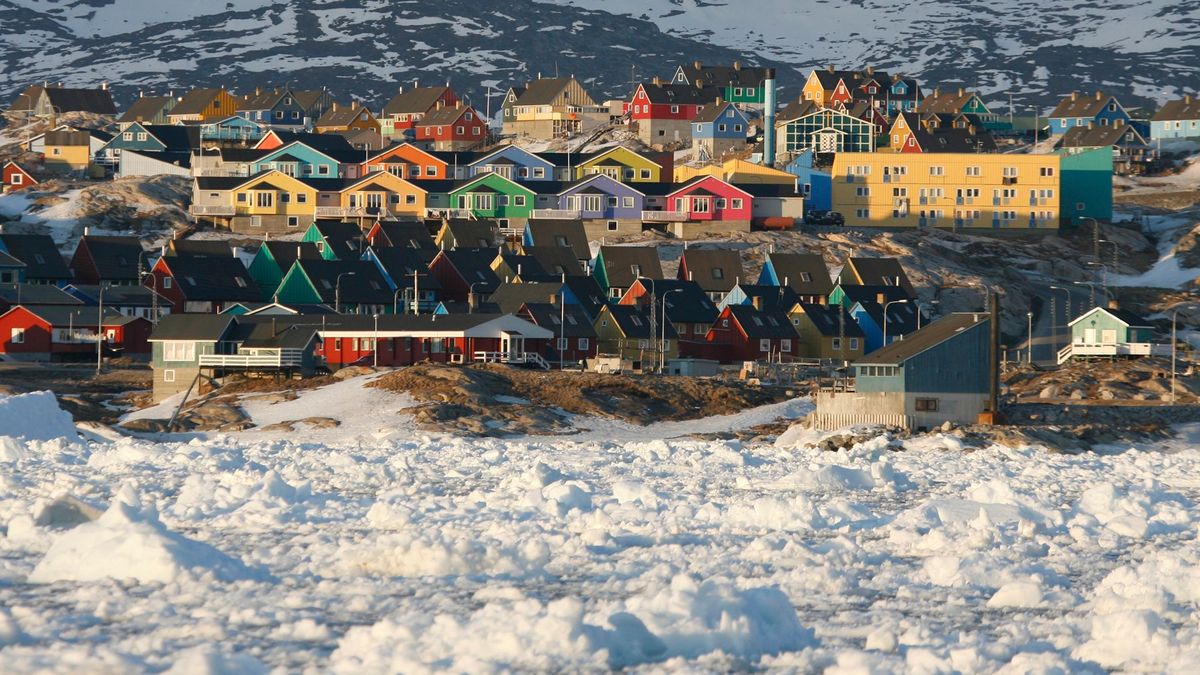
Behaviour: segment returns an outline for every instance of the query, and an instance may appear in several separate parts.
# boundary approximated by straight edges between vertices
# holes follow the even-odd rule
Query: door
[[[818,148],[819,152],[826,153],[837,152],[838,148],[838,136],[836,132],[823,132],[818,135]]]
[[[1084,344],[1096,344],[1096,329],[1089,328],[1084,330]]]

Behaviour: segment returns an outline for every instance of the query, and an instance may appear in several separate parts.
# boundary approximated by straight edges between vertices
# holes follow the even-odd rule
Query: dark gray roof
[[[561,305],[544,302],[532,302],[524,304],[520,315],[535,324],[553,332],[556,337],[581,337],[592,338],[596,337],[596,332],[586,311],[578,305],[572,304]]]
[[[491,264],[495,259],[498,253],[496,249],[488,248],[458,248],[453,250],[439,252],[438,257],[444,256],[446,260],[468,284],[476,283],[476,293],[489,293],[499,286],[501,280],[492,269]]]
[[[1094,311],[1099,310],[1107,313],[1122,322],[1131,327],[1152,327],[1151,323],[1141,316],[1128,310],[1119,308],[1105,307],[1097,307],[1082,314],[1076,319],[1071,322],[1074,323],[1084,316]]]
[[[706,105],[712,103],[722,95],[722,89],[714,86],[697,87],[691,84],[677,84],[648,82],[641,85],[645,92],[648,100],[654,104],[689,105],[689,104]]]
[[[525,246],[521,248],[522,253],[535,259],[547,275],[560,276],[564,274],[568,276],[583,276],[583,270],[575,251],[569,247],[550,245],[548,246]]]
[[[565,246],[571,248],[578,260],[587,260],[591,258],[589,242],[581,220],[538,219],[528,221],[527,229],[535,246],[541,247],[552,246]]]
[[[421,248],[436,252],[436,246],[428,229],[423,222],[415,221],[382,221],[378,223],[382,239],[371,244],[377,248],[392,247]]]
[[[780,286],[749,284],[742,283],[737,286],[746,296],[747,302],[741,304],[753,304],[756,297],[762,309],[773,310],[780,310],[786,312],[792,308],[799,300],[799,296],[790,286]]]
[[[720,87],[729,86],[743,86],[757,87],[762,86],[766,78],[768,69],[764,67],[753,67],[737,63],[727,66],[718,66],[704,65],[698,61],[680,67],[688,81],[693,84],[698,81]]]
[[[316,127],[333,126],[346,126],[355,121],[365,111],[370,117],[370,111],[366,108],[355,101],[349,105],[335,104],[328,109],[315,123]]]
[[[776,273],[779,283],[787,285],[799,295],[826,295],[833,290],[834,285],[822,256],[814,253],[769,253],[767,257]]]
[[[168,96],[144,96],[135,100],[118,119],[119,122],[150,122],[160,115],[174,100]]]
[[[737,110],[735,105],[725,101],[724,103],[707,106],[699,112],[693,121],[699,123],[708,123],[715,122],[724,112],[727,108],[732,107]],[[745,122],[745,117],[738,111],[737,117],[740,117],[739,122]]]
[[[609,285],[622,288],[629,287],[639,277],[658,279],[664,278],[656,247],[628,246],[602,246],[598,257],[602,260]],[[634,266],[638,268],[635,273]]]
[[[9,304],[19,304],[24,303],[41,305],[52,304],[75,305],[83,303],[78,299],[54,285],[38,284],[10,284],[0,284],[0,301]]]
[[[357,223],[332,220],[317,220],[314,225],[338,259],[343,260],[352,260],[360,257],[363,232]]]
[[[22,304],[20,306],[51,324],[51,326],[88,325],[94,326],[100,309],[82,305],[48,304],[50,305]],[[134,318],[123,315],[116,311],[106,307],[102,319],[103,325],[120,325],[128,322]]]
[[[490,220],[479,220],[451,219],[446,222],[445,226],[455,248],[474,248],[494,246],[499,242],[499,232],[497,224]]]
[[[585,310],[589,316],[593,319],[597,316],[602,308],[608,303],[604,292],[593,277],[567,276],[566,285],[574,295],[579,303]]]
[[[564,285],[560,283],[547,282],[501,283],[492,294],[488,297],[488,301],[497,305],[504,313],[515,313],[526,303],[544,303],[549,304],[556,301]]]
[[[338,277],[342,274],[340,285],[340,299],[343,304],[375,304],[390,305],[394,298],[393,292],[378,267],[373,262],[359,259],[349,260],[302,259],[294,263],[307,275],[324,303],[334,303],[338,298]]]
[[[233,257],[232,249],[227,241],[219,240],[185,239],[173,239],[167,245],[167,256],[197,256],[220,257]]]
[[[20,260],[0,250],[0,267],[17,268],[24,268],[25,264]]]
[[[153,341],[194,341],[215,342],[220,341],[231,325],[237,325],[234,316],[219,314],[169,314],[161,319],[153,331],[149,339]]]
[[[219,88],[201,88],[191,90],[185,94],[171,111],[171,115],[191,115],[204,113],[208,110],[210,105],[223,91]]]
[[[191,256],[173,256],[162,259],[175,281],[175,288],[189,301],[239,302],[260,300],[260,289],[241,262],[231,257]]]
[[[608,305],[609,312],[619,328],[626,338],[637,339],[660,339],[661,332],[664,328],[661,317],[658,318],[657,330],[652,334],[649,311],[644,308],[632,305]],[[679,337],[669,320],[665,325],[667,339]]]
[[[884,302],[890,302],[911,297],[903,287],[894,286],[839,284],[846,298],[850,300],[850,305],[854,302],[871,303],[878,303],[881,294]]]
[[[844,336],[862,338],[864,334],[860,326],[853,318],[846,309],[839,305],[826,305],[800,302],[799,304],[804,313],[812,322],[816,328],[823,336],[832,337]]]
[[[79,241],[79,246],[85,247],[90,254],[100,279],[109,280],[138,280],[139,263],[140,258],[145,252],[137,237],[86,235]]]
[[[1101,112],[1112,97],[1104,92],[1097,90],[1094,95],[1086,95],[1075,92],[1063,98],[1051,113],[1049,118],[1071,118],[1084,117],[1089,118],[1094,117]]]
[[[104,286],[103,297],[105,305],[150,307],[155,304],[155,293],[148,287],[136,285],[122,285],[118,286]],[[93,284],[70,284],[67,288],[75,291],[88,305],[94,305],[99,303],[100,286]],[[163,307],[169,306],[169,301],[159,295],[158,304]]]
[[[917,317],[918,307],[915,302],[896,302],[888,301],[883,304],[878,303],[875,299],[864,299],[857,301],[870,316],[875,325],[882,327],[884,323],[884,311],[885,305],[887,310],[887,332],[889,336],[906,335],[917,330],[919,322]]]
[[[894,258],[865,258],[853,257],[848,259],[846,264],[853,267],[857,274],[862,285],[891,286],[899,286],[905,289],[910,297],[915,297],[915,291],[898,259]]]
[[[685,267],[690,280],[698,284],[703,290],[711,292],[727,292],[745,278],[740,253],[734,249],[706,248],[693,248],[685,249],[680,260],[680,275],[684,273]]]
[[[1105,125],[1075,126],[1067,130],[1060,143],[1062,148],[1076,148],[1126,146],[1146,146],[1146,141],[1133,126],[1121,124],[1122,125]]]
[[[941,318],[908,335],[902,340],[894,342],[867,355],[858,361],[857,365],[877,364],[892,365],[900,365],[908,359],[950,339],[967,329],[979,324],[985,324],[990,320],[987,314],[977,313],[955,313]]]
[[[720,312],[698,283],[674,279],[662,279],[641,282],[648,293],[641,297],[648,309],[649,295],[655,295],[656,311],[660,311],[665,303],[667,318],[674,323],[713,323]]]
[[[10,108],[15,111],[31,110],[42,91],[46,94],[52,106],[60,113],[81,111],[109,115],[116,115],[116,108],[111,95],[111,91],[105,88],[95,89],[82,89],[53,86],[31,85],[18,96]]]
[[[403,247],[383,247],[372,249],[372,253],[392,281],[399,286],[410,287],[413,281],[412,273],[417,272],[419,276],[417,281],[419,289],[426,290],[441,290],[441,285],[437,278],[429,272],[428,265],[434,257],[423,249],[419,249]]]
[[[786,315],[781,311],[773,311],[759,310],[750,305],[729,305],[726,309],[731,313],[748,337],[752,339],[773,338],[794,338],[798,336],[794,327]]]
[[[571,77],[563,78],[541,78],[529,81],[526,85],[515,104],[519,106],[538,105],[548,105],[556,103],[557,96],[575,79]],[[584,102],[572,101],[573,104],[581,104]]]

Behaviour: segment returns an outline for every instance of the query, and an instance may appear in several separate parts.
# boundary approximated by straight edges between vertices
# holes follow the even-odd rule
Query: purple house
[[[579,220],[583,222],[586,234],[592,240],[610,236],[639,233],[642,229],[641,217],[646,195],[632,186],[601,174],[596,174],[575,182],[556,195],[557,203],[556,208],[544,209],[534,209],[532,219],[545,218]]]

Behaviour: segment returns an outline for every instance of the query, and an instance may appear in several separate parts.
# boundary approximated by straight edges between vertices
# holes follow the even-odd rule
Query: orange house
[[[364,163],[362,174],[366,175],[373,172],[388,172],[407,179],[438,180],[448,179],[448,163],[412,144],[404,144],[388,148],[372,156]]]

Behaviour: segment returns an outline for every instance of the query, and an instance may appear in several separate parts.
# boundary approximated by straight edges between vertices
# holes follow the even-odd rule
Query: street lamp
[[[398,298],[399,294],[406,291],[407,289],[403,287],[399,287],[394,291],[393,298],[393,315],[396,315],[398,312]]]
[[[372,345],[373,359],[373,367],[378,368],[378,350],[379,346],[378,339],[378,324],[379,314],[375,313],[373,316],[374,321]]]
[[[1059,290],[1064,292],[1066,299],[1066,303],[1064,309],[1065,325],[1069,325],[1071,318],[1071,294],[1069,289],[1055,285],[1050,285],[1049,288],[1053,290]],[[1056,314],[1052,310],[1051,314],[1052,322],[1052,331],[1055,347],[1057,347],[1058,341],[1057,318]]]
[[[1117,272],[1119,252],[1119,246],[1117,242],[1106,239],[1100,239],[1098,243],[1105,243],[1110,244],[1113,248],[1112,268],[1115,275]]]
[[[1172,313],[1171,346],[1172,347],[1171,356],[1171,401],[1172,405],[1176,405],[1176,355],[1177,357],[1176,325],[1178,309],[1175,309]]]
[[[890,305],[895,304],[906,304],[910,301],[906,299],[901,299],[890,301],[885,303],[883,309],[883,345],[885,348],[888,344],[887,336],[888,318],[887,312]]]
[[[1027,311],[1028,332],[1027,339],[1027,363],[1032,364],[1032,348],[1033,344],[1032,341],[1033,337],[1032,332],[1032,325],[1033,311]]]
[[[1094,301],[1095,295],[1095,286],[1094,282],[1080,281],[1074,281],[1073,284],[1084,286],[1088,286],[1090,290],[1093,301],[1093,305],[1095,305]],[[1111,297],[1107,288],[1103,288],[1106,299]]]
[[[99,285],[97,323],[96,329],[97,333],[96,366],[96,376],[99,377],[102,366],[102,352],[104,339],[103,322],[103,297],[106,286],[105,282],[101,281]]]
[[[348,276],[356,276],[356,272],[344,272],[337,275],[335,282],[335,313],[340,314],[340,284],[343,277]]]
[[[472,282],[469,286],[468,296],[467,300],[468,304],[468,313],[473,313],[473,308],[474,288],[477,284],[484,283],[480,281],[475,281],[477,282]]]
[[[676,292],[682,292],[683,288],[676,288],[665,291],[662,297],[662,308],[661,343],[659,370],[660,374],[664,370],[665,366],[665,357],[667,349],[667,344],[665,336],[665,330],[668,322],[667,317],[666,306],[667,296]]]

